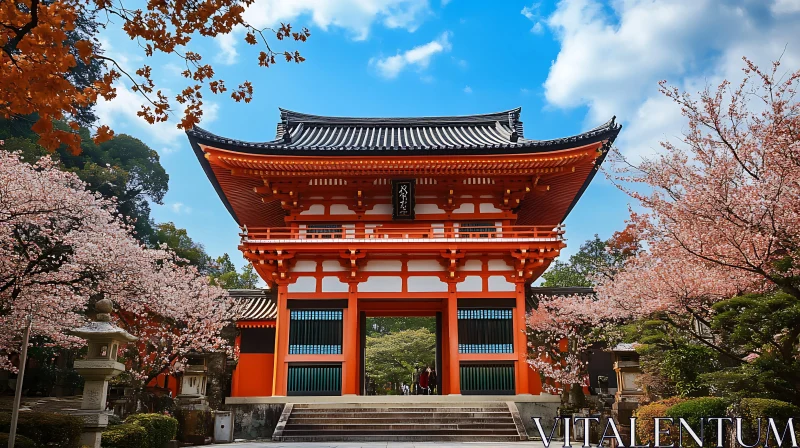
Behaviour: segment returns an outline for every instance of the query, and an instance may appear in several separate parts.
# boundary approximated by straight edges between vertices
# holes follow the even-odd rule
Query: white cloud
[[[435,40],[403,52],[398,52],[396,55],[384,58],[372,58],[369,64],[375,66],[381,76],[388,79],[392,79],[398,76],[406,67],[413,66],[420,70],[427,68],[433,56],[440,53],[450,51],[451,47],[449,40],[450,32],[444,32]]]
[[[244,14],[245,22],[259,29],[270,27],[276,28],[282,23],[291,23],[295,29],[305,26],[314,33],[317,28],[326,31],[331,27],[344,29],[349,32],[354,40],[364,40],[369,36],[371,27],[377,22],[390,29],[404,29],[410,32],[416,31],[430,12],[429,0],[256,0],[246,10]],[[232,33],[214,38],[220,50],[217,60],[224,64],[234,64],[238,58],[237,44],[241,41],[243,29],[239,28]]]
[[[107,125],[118,133],[129,132],[137,132],[149,145],[161,147],[162,153],[167,154],[175,151],[185,143],[185,132],[175,126],[180,117],[172,116],[168,121],[150,124],[137,115],[146,100],[139,94],[130,90],[123,82],[116,85],[117,95],[112,101],[106,101],[101,98],[98,102],[95,109],[100,124]],[[203,112],[202,123],[206,124],[215,120],[218,115],[219,104],[206,101],[203,106]],[[174,95],[167,89],[162,89],[165,95],[174,101]],[[180,109],[173,103],[176,113],[180,113]]]
[[[465,69],[468,68],[468,63],[466,60],[453,57],[452,59],[455,64],[461,69]]]
[[[521,10],[521,14],[534,23],[530,31],[536,34],[540,34],[544,32],[544,27],[541,21],[541,16],[539,11],[541,4],[539,3],[535,3],[530,6],[526,6]]]
[[[520,89],[520,93],[523,95],[529,95],[531,93],[530,89],[524,87]]]
[[[236,46],[237,41],[240,37],[240,33],[236,32],[231,32],[231,33],[220,35],[215,38],[220,51],[216,55],[214,60],[224,65],[232,65],[236,63],[239,55]]]
[[[776,0],[771,9],[774,13],[779,14],[791,14],[800,12],[800,0]]]
[[[468,85],[464,87],[463,91],[467,94],[471,94],[473,92],[472,88]]]
[[[787,70],[800,69],[800,16],[775,12],[791,10],[796,1],[778,0],[772,3],[750,0],[715,1],[711,0],[632,0],[612,1],[610,10],[595,0],[562,0],[546,22],[562,46],[544,84],[545,96],[549,104],[564,108],[587,107],[586,126],[595,126],[615,115],[626,125],[616,145],[629,155],[642,155],[657,150],[659,141],[681,136],[684,124],[679,109],[658,92],[658,81],[665,79],[675,86],[695,92],[708,85],[715,86],[724,78],[735,82],[742,77],[742,57],[747,56],[765,68],[785,51],[782,61]]]
[[[190,214],[192,210],[191,208],[180,202],[174,202],[176,203],[169,204],[169,208],[171,209],[173,213],[178,214]]]

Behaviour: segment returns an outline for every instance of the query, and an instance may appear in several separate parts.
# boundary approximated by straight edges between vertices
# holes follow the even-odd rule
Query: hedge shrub
[[[84,422],[81,418],[68,415],[38,412],[20,412],[16,433],[29,438],[38,446],[45,446],[61,448],[80,448],[80,438],[83,428]],[[0,432],[10,432],[10,413],[0,413]]]
[[[766,420],[761,422],[761,428],[760,433],[758,427],[758,418],[765,419],[769,417],[775,419],[775,423],[778,431],[782,433],[786,425],[789,418],[796,418],[800,417],[800,407],[789,403],[773,399],[753,398],[745,398],[740,401],[736,414],[742,417],[742,431],[743,442],[749,445],[755,443],[756,437],[760,434],[759,445],[766,445],[767,440],[767,436],[771,434]],[[800,433],[800,429],[795,423],[796,432]],[[775,443],[774,439],[770,436],[770,443]]]
[[[637,422],[636,433],[641,445],[645,445],[654,443],[654,418],[659,417],[665,417],[668,409],[677,404],[685,402],[687,399],[677,397],[667,399],[658,401],[639,407],[636,411]],[[674,433],[673,428],[668,422],[664,422],[664,428],[670,428],[670,436],[662,436],[660,441],[662,445],[669,445],[675,441],[671,435]]]
[[[14,448],[37,448],[36,444],[30,439],[17,433],[15,440]],[[5,433],[0,433],[0,447],[4,448],[8,446],[8,442],[9,434]]]
[[[151,413],[147,414],[135,414],[128,417],[124,422],[130,424],[136,424],[142,426],[147,432],[147,441],[146,448],[162,448],[168,441],[172,440],[176,437],[178,428],[178,421],[174,418],[162,414]]]
[[[677,404],[667,409],[665,417],[670,417],[676,420],[673,426],[677,429],[679,426],[677,422],[678,418],[683,418],[692,429],[699,435],[701,419],[720,417],[725,417],[727,408],[730,403],[727,399],[716,397],[703,397],[688,400]],[[716,446],[716,424],[711,425],[704,423],[704,431],[703,438],[704,446]],[[693,446],[697,445],[689,434],[684,435],[683,446]]]
[[[101,447],[106,448],[138,448],[147,447],[148,440],[148,436],[147,432],[143,426],[136,424],[121,424],[107,428],[102,434],[101,443]]]

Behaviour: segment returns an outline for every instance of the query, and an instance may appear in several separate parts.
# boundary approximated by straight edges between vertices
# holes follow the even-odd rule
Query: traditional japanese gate
[[[220,137],[198,128],[188,131],[189,139],[205,171],[226,207],[242,229],[240,250],[274,291],[272,316],[243,313],[239,327],[264,329],[241,333],[238,342],[249,349],[234,373],[233,396],[363,394],[365,318],[371,315],[437,315],[437,365],[443,394],[538,394],[542,386],[527,366],[527,341],[524,332],[525,288],[546,269],[564,246],[562,223],[593,177],[620,128],[613,120],[593,130],[568,138],[542,141],[525,139],[519,109],[491,114],[448,117],[398,118],[321,117],[282,110],[276,140],[260,143],[248,143]],[[275,343],[270,350],[248,336]]]

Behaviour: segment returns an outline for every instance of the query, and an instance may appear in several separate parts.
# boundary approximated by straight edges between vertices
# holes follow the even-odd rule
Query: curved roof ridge
[[[389,124],[417,124],[421,125],[432,124],[461,124],[490,123],[498,121],[502,123],[516,122],[519,118],[521,111],[521,106],[510,110],[491,113],[466,115],[442,116],[400,117],[359,117],[325,116],[302,113],[280,108],[281,118],[285,123],[314,123],[334,125],[350,125],[367,124],[371,125],[384,123]]]

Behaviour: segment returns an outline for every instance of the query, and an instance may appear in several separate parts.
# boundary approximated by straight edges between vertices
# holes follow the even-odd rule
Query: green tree
[[[720,394],[738,397],[743,396],[778,399],[800,405],[800,333],[800,300],[782,291],[765,294],[752,294],[736,297],[717,303],[713,306],[714,315],[711,326],[719,345],[734,357],[746,361],[702,376],[709,386]]]
[[[379,336],[366,336],[366,373],[376,385],[376,390],[380,393],[384,390],[383,385],[387,383],[405,383],[410,385],[414,368],[418,366],[435,366],[435,351],[436,339],[435,334],[426,328],[403,330]]]
[[[625,260],[639,250],[639,243],[634,237],[632,229],[629,227],[620,232],[616,232],[609,240],[603,241],[597,235],[583,243],[577,253],[571,256],[567,262],[556,261],[550,269],[542,275],[544,287],[593,287],[595,277],[611,279],[619,270]]]
[[[214,261],[210,276],[212,283],[226,289],[252,289],[257,287],[260,279],[253,266],[249,263],[238,273],[227,252],[223,256],[219,257]]]
[[[436,323],[435,318],[431,317],[375,317],[369,319],[367,323],[367,336],[372,336],[385,335],[405,330],[427,329],[430,332],[435,334],[436,330]]]
[[[165,244],[176,253],[177,256],[185,260],[187,264],[193,265],[202,273],[209,274],[211,269],[211,257],[206,253],[202,244],[193,241],[186,230],[181,228],[177,228],[174,223],[170,222],[162,223],[156,225],[154,239],[158,244]]]

